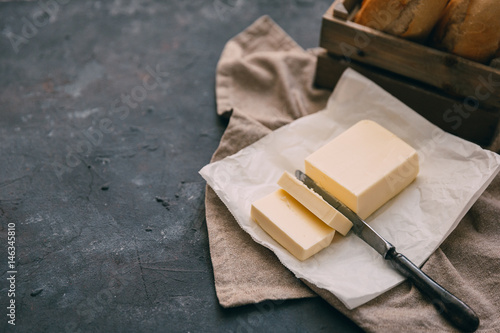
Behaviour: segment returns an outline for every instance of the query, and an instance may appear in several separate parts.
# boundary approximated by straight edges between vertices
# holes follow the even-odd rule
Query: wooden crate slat
[[[464,118],[455,113],[450,111],[461,105],[462,100],[444,95],[429,89],[425,85],[384,70],[355,61],[347,62],[338,56],[329,54],[324,50],[318,54],[315,81],[316,86],[324,88],[333,88],[345,69],[349,67],[359,72],[380,86],[414,110],[439,127],[448,132],[485,147],[491,144],[496,134],[500,116],[499,112],[489,111],[480,107],[473,112],[469,112]]]

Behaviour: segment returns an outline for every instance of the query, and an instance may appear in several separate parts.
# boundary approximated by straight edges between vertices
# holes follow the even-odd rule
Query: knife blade
[[[300,170],[296,170],[295,177],[319,195],[328,203],[336,209],[353,223],[351,231],[369,245],[385,259],[389,261],[394,268],[401,274],[407,278],[424,294],[428,297],[439,312],[452,324],[463,331],[472,332],[478,328],[480,320],[474,311],[466,304],[448,291],[423,272],[406,257],[402,254],[397,252],[395,246],[386,240],[354,212],[348,207],[317,184],[315,181]]]

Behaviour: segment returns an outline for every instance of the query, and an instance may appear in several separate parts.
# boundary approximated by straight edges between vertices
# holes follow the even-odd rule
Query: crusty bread
[[[417,41],[425,41],[439,19],[443,10],[449,0],[364,0],[360,9],[354,18],[355,22],[390,34]]]
[[[451,0],[446,8],[442,17],[439,21],[433,34],[432,42],[434,46],[449,52],[478,62],[487,63],[494,57],[500,54],[500,4],[498,0]]]

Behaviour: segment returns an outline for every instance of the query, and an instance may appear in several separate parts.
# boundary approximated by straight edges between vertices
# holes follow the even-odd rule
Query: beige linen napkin
[[[304,51],[268,17],[264,16],[226,44],[218,64],[216,82],[217,112],[224,117],[230,117],[228,126],[212,159],[216,161],[234,153],[259,139],[273,130],[300,117],[323,109],[331,92],[314,88],[312,84],[316,60],[313,50]],[[366,330],[376,332],[398,331],[406,327],[429,331],[453,331],[452,327],[444,321],[431,304],[409,283],[405,282],[368,303],[353,310],[346,309],[340,301],[330,293],[309,284],[310,289],[297,279],[280,263],[271,251],[257,244],[241,229],[217,195],[207,185],[206,198],[206,215],[217,296],[221,305],[227,307],[269,300],[308,297],[319,295]],[[500,322],[497,318],[500,307],[500,225],[496,219],[500,210],[500,178],[497,177],[464,218],[457,228],[423,266],[423,270],[475,309],[481,319],[480,331],[500,331]]]

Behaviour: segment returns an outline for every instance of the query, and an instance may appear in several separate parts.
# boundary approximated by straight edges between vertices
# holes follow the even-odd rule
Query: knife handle
[[[471,332],[475,331],[479,325],[479,319],[474,311],[465,303],[453,295],[423,272],[405,256],[391,249],[387,254],[385,258],[390,261],[399,272],[406,277],[424,294],[431,299],[437,310],[456,327],[464,331]]]

